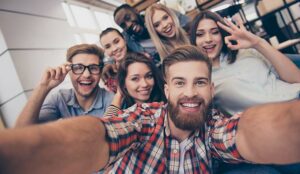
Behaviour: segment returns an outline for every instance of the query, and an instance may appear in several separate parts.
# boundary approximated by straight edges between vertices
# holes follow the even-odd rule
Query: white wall
[[[57,66],[65,61],[65,50],[69,47],[76,43],[71,30],[68,24],[61,5],[62,0],[1,0],[0,3],[0,111],[6,127],[12,127],[18,115],[25,104],[31,91],[37,83],[41,76],[42,71],[49,66]]]

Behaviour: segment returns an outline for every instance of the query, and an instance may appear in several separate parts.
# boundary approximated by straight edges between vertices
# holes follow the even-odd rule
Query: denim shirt
[[[44,122],[51,121],[63,118],[68,118],[81,115],[91,115],[97,117],[102,117],[107,107],[110,105],[113,98],[114,94],[103,89],[99,87],[98,88],[95,100],[91,107],[86,111],[83,110],[79,104],[76,98],[75,94],[74,89],[62,89],[55,93],[47,97],[42,106],[40,111],[39,118],[39,122]]]

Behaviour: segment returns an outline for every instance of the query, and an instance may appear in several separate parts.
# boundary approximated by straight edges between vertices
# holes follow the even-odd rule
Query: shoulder
[[[248,49],[241,49],[239,50],[237,55],[237,59],[250,58],[256,58],[265,59],[263,55],[255,49],[250,48]]]
[[[57,91],[49,94],[51,95],[47,96],[47,101],[53,101],[58,102],[63,101],[67,102],[71,100],[73,95],[74,95],[74,90],[72,89],[60,89]]]

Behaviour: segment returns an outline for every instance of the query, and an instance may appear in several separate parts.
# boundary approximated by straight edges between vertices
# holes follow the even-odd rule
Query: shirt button
[[[175,154],[179,151],[175,149],[174,151],[173,149],[173,153],[175,153]]]

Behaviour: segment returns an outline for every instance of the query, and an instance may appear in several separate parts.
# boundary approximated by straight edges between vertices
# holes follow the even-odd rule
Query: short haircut
[[[89,54],[96,55],[99,59],[99,64],[102,65],[103,65],[104,53],[104,51],[99,47],[95,44],[78,44],[80,45],[75,45],[71,47],[67,50],[67,54],[66,57],[67,61],[71,62],[73,57],[78,54]]]
[[[205,19],[209,19],[215,21],[216,23],[219,22],[225,25],[226,25],[222,17],[218,14],[214,12],[208,11],[201,11],[193,20],[190,30],[190,40],[192,45],[196,45],[196,37],[197,28],[201,20]],[[235,62],[237,53],[239,51],[229,49],[225,43],[224,37],[231,35],[226,31],[222,29],[222,28],[218,26],[218,28],[221,34],[223,45],[222,49],[220,50],[224,53],[228,53],[228,63],[230,64]]]
[[[122,4],[122,5],[117,7],[114,12],[113,14],[114,18],[118,12],[119,11],[122,9],[127,9],[132,11],[136,13],[137,13],[135,9],[129,5],[127,4]]]
[[[127,107],[132,106],[130,105],[136,104],[135,103],[134,99],[130,96],[126,88],[126,78],[128,74],[128,68],[131,64],[136,63],[142,63],[146,65],[150,70],[154,79],[154,85],[151,92],[149,100],[146,102],[162,102],[160,101],[166,102],[166,99],[164,94],[163,85],[164,85],[161,72],[160,72],[151,59],[150,59],[143,54],[141,53],[137,53],[131,52],[133,53],[128,53],[126,57],[125,58],[121,60],[118,70],[117,78],[118,80],[118,84],[122,93],[124,96],[124,102]]]
[[[121,32],[117,29],[115,28],[110,27],[108,28],[107,28],[101,32],[101,34],[99,36],[100,39],[105,35],[111,32],[115,32],[119,34],[117,35],[120,35],[123,39],[124,37]]]
[[[189,45],[184,45],[186,46],[181,46],[177,48],[164,59],[163,62],[162,66],[163,76],[166,83],[166,81],[168,68],[172,65],[179,62],[198,61],[203,62],[207,65],[209,73],[209,80],[211,80],[212,63],[208,57],[202,53],[201,53],[200,49],[195,46]]]

